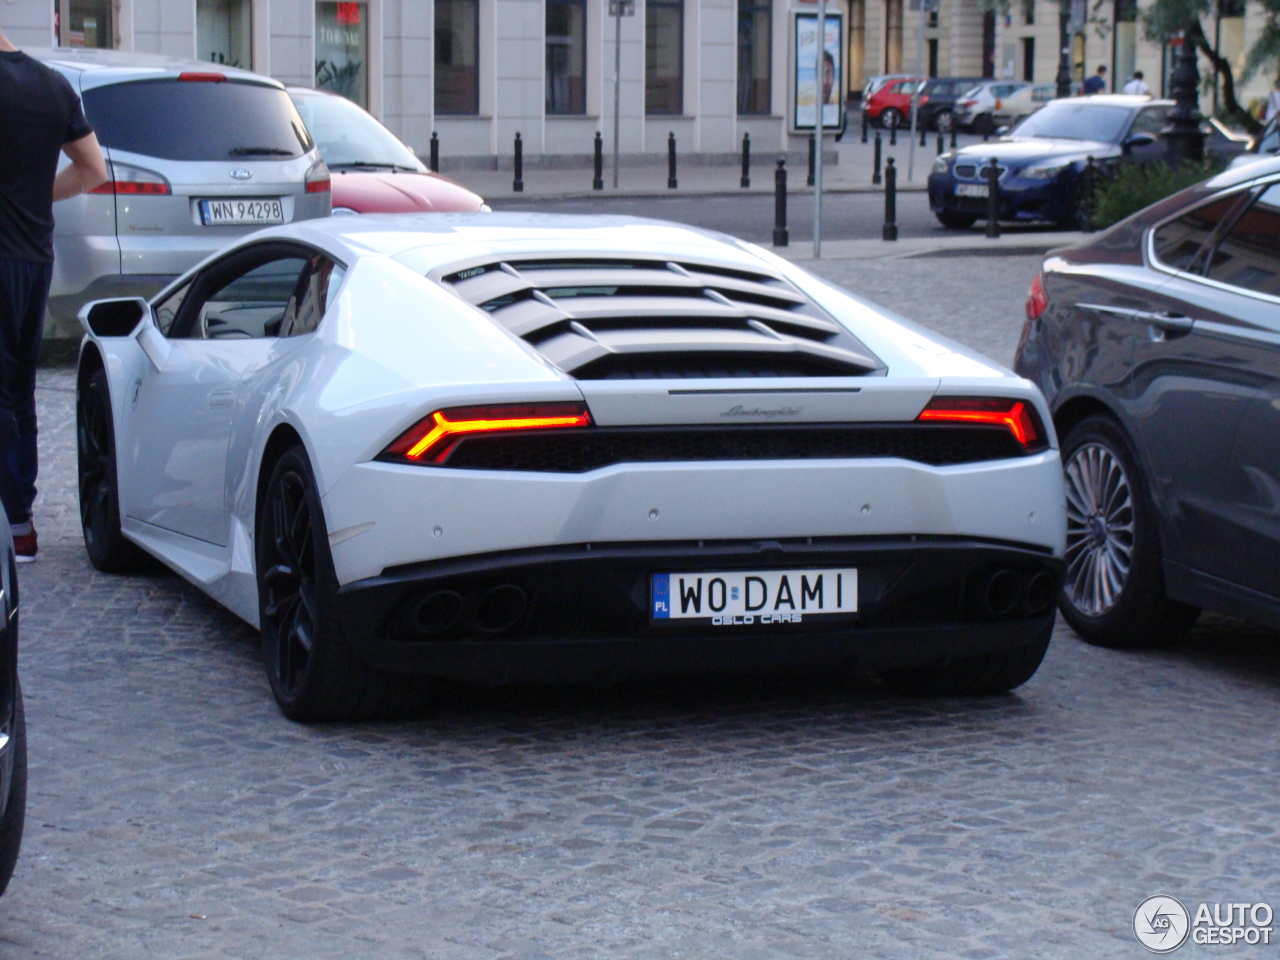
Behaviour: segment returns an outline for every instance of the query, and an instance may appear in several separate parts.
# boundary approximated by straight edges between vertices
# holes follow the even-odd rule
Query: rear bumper
[[[842,538],[771,541],[579,544],[415,564],[342,586],[336,601],[345,634],[361,657],[378,667],[484,684],[658,677],[718,670],[809,669],[883,670],[927,665],[1026,644],[1052,623],[1063,562],[1041,548],[972,539],[904,536],[889,538]],[[851,616],[718,625],[649,619],[651,574],[719,570],[836,569],[858,568],[859,612]],[[521,602],[507,607],[509,624],[498,630],[490,605],[496,588],[507,603],[519,593]],[[439,616],[443,594],[453,607],[447,616]]]

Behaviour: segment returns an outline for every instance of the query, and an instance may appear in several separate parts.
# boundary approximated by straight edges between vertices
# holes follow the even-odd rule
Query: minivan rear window
[[[84,91],[83,102],[86,115],[103,146],[167,160],[196,161],[289,159],[302,156],[313,148],[312,139],[285,90],[261,84],[241,82],[184,81],[175,79],[137,81],[101,86]]]

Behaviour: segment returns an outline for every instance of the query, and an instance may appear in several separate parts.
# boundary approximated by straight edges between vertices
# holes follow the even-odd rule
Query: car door
[[[129,447],[118,454],[128,467],[129,482],[121,484],[122,504],[128,517],[224,547],[229,535],[225,485],[228,447],[238,389],[247,372],[262,364],[275,342],[313,251],[297,244],[269,241],[240,248],[210,265],[155,306],[155,319],[169,346],[162,363],[145,363],[136,376],[124,410]]]
[[[1170,107],[1163,105],[1153,105],[1139,110],[1125,135],[1122,145],[1126,156],[1136,160],[1145,161],[1163,160],[1167,152],[1167,144],[1160,138],[1161,131],[1167,126]],[[1129,144],[1134,137],[1151,136],[1151,142]]]
[[[1206,542],[1194,544],[1202,572],[1280,599],[1280,185],[1279,181],[1263,188],[1203,259],[1203,277],[1178,277],[1171,284],[1201,335],[1212,336],[1217,352],[1232,366],[1229,382],[1243,413],[1232,435],[1229,452],[1206,498],[1186,505],[1185,535]]]
[[[1252,197],[1252,190],[1242,189],[1222,194],[1153,228],[1147,254],[1167,280],[1151,293],[1147,304],[1133,314],[1132,409],[1147,462],[1147,483],[1165,521],[1165,559],[1201,570],[1222,570],[1229,561],[1220,508],[1224,477],[1229,473],[1237,432],[1249,403],[1263,383],[1250,361],[1251,344],[1239,329],[1237,296],[1227,296],[1207,286],[1202,276],[1205,258]]]

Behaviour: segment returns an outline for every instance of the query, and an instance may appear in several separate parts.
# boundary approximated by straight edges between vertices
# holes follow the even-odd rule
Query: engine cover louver
[[[883,373],[886,367],[858,340],[782,276],[686,259],[675,261],[587,254],[480,260],[454,264],[432,274],[465,301],[488,312],[493,319],[534,346],[549,362],[578,379],[649,379],[731,377],[861,376]]]

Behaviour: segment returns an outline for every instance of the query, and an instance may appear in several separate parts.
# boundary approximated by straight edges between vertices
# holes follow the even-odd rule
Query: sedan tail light
[[[170,183],[161,175],[152,171],[119,162],[108,162],[109,179],[88,192],[92,194],[105,195],[171,195]]]
[[[918,416],[917,421],[997,426],[1004,427],[1028,453],[1047,447],[1047,438],[1035,408],[1025,401],[1006,398],[958,397],[935,397]]]
[[[1032,280],[1025,306],[1027,321],[1038,321],[1048,308],[1048,301],[1044,290],[1042,273],[1038,273]]]
[[[958,106],[962,108],[966,108],[971,107],[977,105],[978,101],[970,99],[972,100],[966,100],[958,102]]]
[[[319,193],[331,191],[330,172],[323,160],[318,160],[307,172],[304,179],[306,193]]]
[[[382,452],[377,459],[411,463],[442,465],[459,442],[469,436],[495,433],[587,427],[593,423],[586,405],[580,402],[549,402],[543,403],[493,405],[451,408],[435,411],[412,426]]]
[[[182,72],[177,79],[181,82],[226,82],[227,78],[224,74],[216,72]]]

